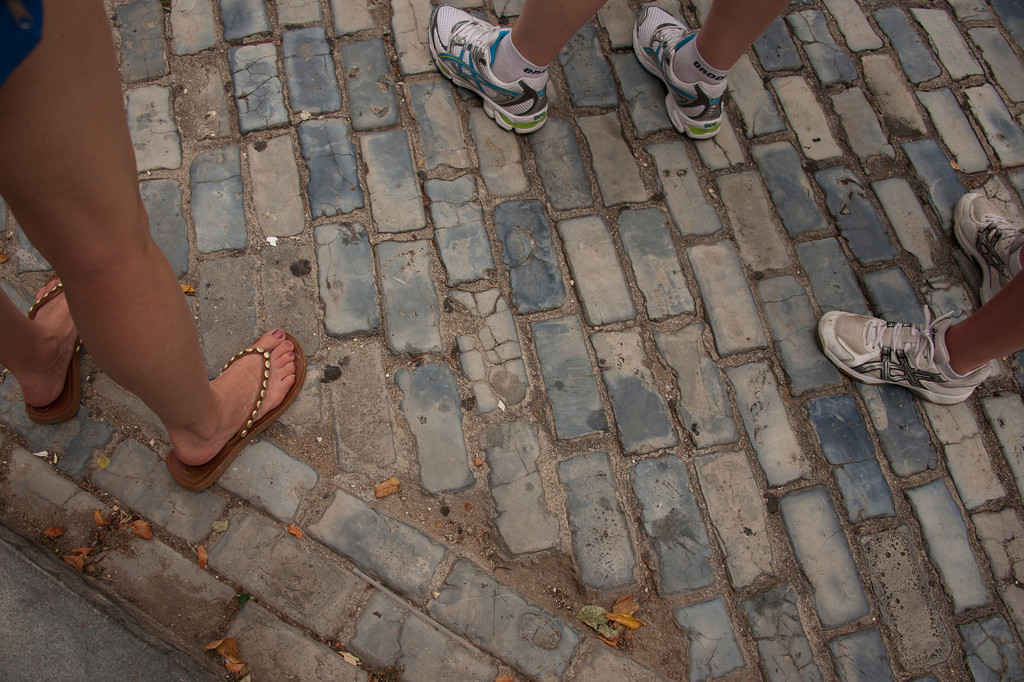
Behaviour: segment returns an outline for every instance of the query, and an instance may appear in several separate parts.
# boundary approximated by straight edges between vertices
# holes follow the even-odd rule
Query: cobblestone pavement
[[[434,68],[425,40],[430,1],[286,0],[138,0],[109,4],[143,193],[154,232],[191,295],[211,372],[265,329],[282,326],[298,336],[311,370],[298,402],[209,492],[187,493],[165,471],[166,437],[152,413],[86,360],[83,411],[70,423],[47,428],[28,423],[15,381],[0,385],[0,516],[31,538],[50,525],[67,525],[65,536],[44,542],[63,554],[90,541],[95,509],[140,515],[156,529],[154,540],[126,539],[93,565],[99,583],[140,608],[197,654],[212,639],[233,635],[255,679],[367,679],[369,669],[400,665],[404,680],[585,679],[1021,679],[1024,433],[1021,360],[1012,358],[965,403],[948,407],[922,403],[900,389],[858,386],[840,375],[819,351],[813,329],[821,312],[839,308],[922,322],[924,303],[937,313],[975,309],[979,275],[950,235],[953,204],[967,190],[983,191],[1019,223],[1024,219],[1024,6],[1016,0],[827,0],[793,3],[731,73],[726,124],[715,140],[685,140],[669,126],[661,83],[641,70],[630,49],[630,31],[639,5],[613,0],[572,41],[553,68],[550,121],[532,137],[516,137],[488,120],[478,100],[452,87]],[[48,268],[2,209],[2,287],[25,308]],[[623,594],[634,595],[646,625],[613,650],[575,617],[585,603],[609,607]],[[519,1],[465,7],[512,23]],[[693,24],[705,15],[709,2],[661,5]],[[402,483],[398,494],[377,499],[373,486],[393,476]]]

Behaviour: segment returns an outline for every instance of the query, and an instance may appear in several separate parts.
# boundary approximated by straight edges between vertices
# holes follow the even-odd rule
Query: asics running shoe
[[[434,9],[429,21],[429,42],[432,55],[441,73],[457,85],[473,91],[483,98],[485,112],[503,128],[522,134],[531,133],[539,129],[546,120],[548,104],[545,88],[548,80],[546,72],[534,78],[525,78],[513,83],[501,82],[491,70],[498,42],[510,33],[510,29],[503,29],[478,19],[463,11],[446,5],[441,5]]]
[[[925,325],[892,323],[880,319],[838,311],[827,312],[819,321],[818,334],[822,348],[831,361],[841,370],[852,377],[869,384],[891,384],[904,387],[926,400],[941,404],[954,404],[967,399],[981,382],[988,377],[991,367],[987,364],[963,376],[958,375],[949,367],[949,357],[945,342],[945,331],[955,323],[950,318],[952,312],[930,321],[930,311],[925,307]]]
[[[652,6],[644,9],[639,16],[633,31],[633,45],[636,57],[644,69],[661,80],[667,88],[666,106],[670,119],[677,130],[693,138],[699,139],[714,137],[720,129],[722,115],[722,102],[726,87],[725,79],[713,85],[704,83],[684,83],[675,76],[671,66],[672,60],[677,51],[689,41],[695,39],[697,32],[691,30],[666,11]]]
[[[1013,227],[982,194],[968,193],[959,200],[956,206],[954,220],[954,231],[961,246],[980,266],[983,277],[980,295],[983,305],[1012,279],[1010,268],[1010,259],[1024,244],[1024,230]]]

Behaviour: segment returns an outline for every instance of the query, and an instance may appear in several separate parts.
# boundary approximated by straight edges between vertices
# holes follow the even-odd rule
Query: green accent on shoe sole
[[[497,114],[501,117],[502,121],[518,131],[526,131],[540,126],[546,119],[546,111],[540,117],[535,120],[526,122],[515,122],[511,120],[502,112],[498,111]]]

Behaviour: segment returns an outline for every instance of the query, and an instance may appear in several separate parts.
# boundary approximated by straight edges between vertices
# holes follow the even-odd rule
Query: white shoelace
[[[461,22],[453,28],[451,36],[451,43],[466,45],[475,54],[476,50],[485,49],[492,42],[491,37],[500,32],[500,27],[480,22],[466,20]]]
[[[930,309],[924,305],[925,325],[909,324],[899,324],[890,328],[884,320],[873,320],[865,326],[864,335],[865,347],[873,350],[885,345],[885,336],[887,332],[891,332],[889,345],[894,348],[901,347],[908,355],[913,357],[918,366],[930,364],[934,355],[934,338],[933,330],[936,324],[952,316],[955,312],[951,311],[932,320]]]

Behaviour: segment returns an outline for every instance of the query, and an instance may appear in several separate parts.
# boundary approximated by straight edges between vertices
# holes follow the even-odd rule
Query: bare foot
[[[213,458],[228,441],[239,432],[250,417],[263,380],[264,362],[262,355],[249,354],[235,361],[219,376],[211,382],[217,406],[217,414],[211,420],[212,426],[205,427],[201,432],[183,429],[168,430],[175,456],[184,464],[192,466],[203,464]],[[254,344],[271,352],[271,366],[266,395],[256,416],[257,419],[281,404],[296,379],[296,365],[293,345],[279,329],[265,334]]]
[[[14,373],[20,385],[25,402],[33,407],[44,407],[53,402],[61,394],[77,339],[77,333],[63,291],[37,309],[31,324],[37,327],[40,339],[35,348],[34,356],[28,364]],[[41,299],[59,280],[51,280],[37,292],[35,301]]]

